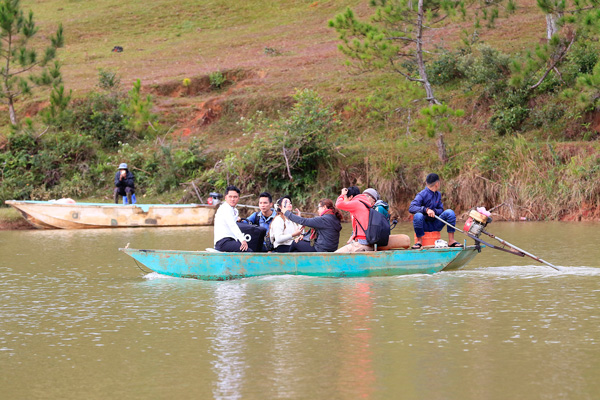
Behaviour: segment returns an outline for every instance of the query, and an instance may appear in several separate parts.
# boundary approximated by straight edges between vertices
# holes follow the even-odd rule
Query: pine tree
[[[141,93],[141,82],[138,78],[129,92],[129,97],[128,102],[123,104],[122,111],[127,117],[126,125],[130,129],[138,134],[144,134],[157,118],[151,111],[152,105],[151,95],[148,95],[144,98]]]
[[[472,10],[475,14],[475,25],[479,25],[478,17],[479,9],[490,27],[499,14],[497,6],[505,0],[495,0],[487,1],[475,7],[470,0],[370,0],[370,5],[377,8],[371,22],[362,22],[357,19],[351,9],[329,21],[329,26],[337,30],[343,43],[338,47],[344,54],[355,61],[361,70],[389,69],[404,76],[407,80],[420,83],[426,91],[426,99],[430,105],[442,103],[435,97],[434,91],[426,71],[427,58],[434,52],[433,48],[425,49],[424,35],[425,31],[439,25],[448,18],[458,14],[464,17]],[[514,0],[507,0],[506,9],[511,13],[515,8]]]
[[[15,102],[19,97],[32,94],[33,87],[55,85],[61,83],[60,64],[55,61],[52,65],[48,65],[56,56],[56,50],[64,45],[62,24],[60,24],[55,35],[50,38],[50,43],[41,56],[35,48],[27,46],[29,42],[38,32],[31,10],[26,17],[20,5],[20,0],[0,0],[0,61],[2,65],[0,69],[0,101],[8,105],[11,124],[17,125],[18,121],[14,107]]]

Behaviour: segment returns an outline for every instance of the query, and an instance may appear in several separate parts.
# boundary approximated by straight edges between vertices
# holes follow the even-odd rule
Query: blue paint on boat
[[[158,273],[175,277],[192,278],[204,280],[226,280],[269,275],[303,275],[321,277],[347,277],[388,276],[414,274],[431,274],[446,270],[462,268],[482,249],[477,246],[469,246],[465,248],[428,248],[417,250],[396,250],[356,253],[230,253],[199,251],[145,250],[125,248],[121,250],[148,268]]]

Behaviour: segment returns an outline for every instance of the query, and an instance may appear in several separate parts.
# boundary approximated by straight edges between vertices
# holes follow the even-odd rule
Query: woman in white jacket
[[[302,227],[285,217],[284,212],[293,210],[291,200],[287,197],[283,197],[278,200],[275,205],[275,210],[277,211],[277,215],[272,222],[269,230],[270,238],[274,248],[274,251],[282,253],[289,252],[292,243],[294,239],[301,236],[302,232]]]

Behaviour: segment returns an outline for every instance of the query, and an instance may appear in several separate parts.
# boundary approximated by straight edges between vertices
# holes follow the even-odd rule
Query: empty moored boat
[[[21,201],[9,200],[5,202],[18,210],[27,221],[35,227],[41,229],[78,229],[101,228],[150,227],[194,226],[199,225],[205,226],[213,224],[216,207],[211,205],[185,204],[180,205],[176,204],[140,204],[126,205],[103,203],[86,203],[51,201]]]

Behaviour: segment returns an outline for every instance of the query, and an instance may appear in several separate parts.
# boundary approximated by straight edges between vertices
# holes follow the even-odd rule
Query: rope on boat
[[[134,261],[136,265],[138,268],[139,269],[145,274],[150,274],[148,273],[154,272],[150,270],[149,272],[142,269],[138,263],[137,260],[134,259]]]

